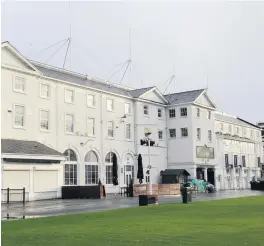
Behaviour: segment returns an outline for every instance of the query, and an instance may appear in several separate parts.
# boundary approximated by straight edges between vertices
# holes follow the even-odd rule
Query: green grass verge
[[[222,200],[198,202],[187,204],[175,204],[157,205],[146,207],[139,207],[92,213],[86,213],[34,219],[4,222],[2,224],[2,246],[27,245],[42,245],[65,246],[72,245],[76,246],[115,245],[186,245],[203,246],[207,245],[220,246],[237,246],[248,245],[257,246],[264,245],[264,196],[252,197]]]

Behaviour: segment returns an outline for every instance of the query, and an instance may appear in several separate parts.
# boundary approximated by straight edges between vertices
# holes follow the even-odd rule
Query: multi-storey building
[[[20,186],[26,187],[28,200],[56,197],[60,197],[60,186],[65,185],[88,185],[97,184],[99,179],[106,187],[106,193],[112,193],[117,192],[133,178],[136,183],[137,163],[137,155],[142,154],[145,178],[144,183],[150,179],[154,183],[158,183],[160,179],[160,171],[168,168],[175,169],[186,169],[192,177],[203,178],[215,184],[218,189],[238,188],[234,185],[227,185],[225,181],[226,174],[225,155],[227,151],[223,146],[226,139],[217,134],[220,121],[216,106],[210,98],[204,89],[167,95],[162,95],[156,87],[135,89],[103,82],[78,73],[28,60],[21,54],[8,42],[3,42],[2,47],[1,82],[2,92],[2,169],[2,188],[16,188]],[[255,161],[259,156],[259,152],[250,153],[246,155],[247,167],[252,168],[248,172],[248,179],[252,175],[258,175],[258,167]],[[112,186],[112,157],[115,153],[117,158],[119,186]],[[142,145],[140,140],[144,139],[146,129],[152,129],[150,137],[155,143],[150,149],[150,155],[146,146]],[[260,134],[260,129],[243,121],[247,128],[253,130],[256,135]],[[256,149],[261,144],[257,140],[250,140]],[[150,177],[146,174],[150,163],[152,167]],[[63,154],[67,159],[62,158],[59,153]],[[59,166],[58,161],[64,161]],[[41,144],[50,148],[45,149]],[[21,154],[21,149],[26,151]],[[30,159],[30,163],[24,163]]]

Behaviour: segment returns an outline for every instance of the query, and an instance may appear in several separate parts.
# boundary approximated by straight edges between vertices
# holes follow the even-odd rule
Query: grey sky
[[[8,40],[28,58],[44,62],[55,52],[59,45],[41,53],[42,49],[68,37],[70,22],[72,29],[72,48],[71,69],[75,71],[106,79],[112,75],[116,70],[110,68],[129,59],[129,27],[131,31],[132,69],[128,71],[122,84],[133,87],[141,87],[155,85],[163,92],[166,86],[164,82],[173,74],[173,66],[175,62],[176,86],[172,83],[166,92],[189,90],[206,87],[208,76],[209,93],[219,109],[239,116],[253,122],[264,120],[264,109],[260,105],[264,100],[264,2],[254,3],[232,3],[162,2],[71,2],[71,18],[69,14],[69,2],[13,2],[9,1],[2,3],[2,41]],[[48,63],[62,67],[66,48],[66,44]],[[119,83],[124,72],[124,68],[113,77],[112,81]],[[70,65],[69,58],[66,65],[68,69]]]

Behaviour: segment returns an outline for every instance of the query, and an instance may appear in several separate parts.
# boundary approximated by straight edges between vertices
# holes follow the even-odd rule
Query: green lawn
[[[146,207],[140,207],[101,212],[89,213],[84,213],[76,215],[68,215],[53,217],[13,221],[6,222],[2,223],[2,246],[17,245],[35,245],[39,246],[43,245],[62,246],[72,245],[77,246],[83,245],[87,246],[102,245],[178,245],[189,245],[200,246],[211,245],[215,246],[220,245],[240,246],[245,245],[259,246],[264,245],[264,196],[212,201],[197,202],[189,204],[177,204],[157,205]]]

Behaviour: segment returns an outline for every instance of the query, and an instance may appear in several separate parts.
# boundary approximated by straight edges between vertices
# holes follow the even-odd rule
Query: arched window
[[[113,155],[115,155],[115,153],[111,152],[110,152],[106,155],[105,159],[106,171],[106,184],[112,184],[113,182],[113,178],[112,169],[113,161],[112,163],[113,159]]]
[[[85,156],[84,160],[85,164],[85,184],[97,184],[98,182],[98,159],[96,153],[93,151],[89,151]]]
[[[134,182],[135,175],[134,164],[134,160],[132,155],[130,154],[126,154],[124,162],[124,171],[125,169],[124,176],[124,183],[127,185],[129,185],[131,180],[131,178]]]
[[[64,181],[65,185],[77,185],[77,157],[76,153],[72,150],[71,149],[67,149],[63,154],[64,155],[68,158],[67,159],[65,163],[64,174]]]

